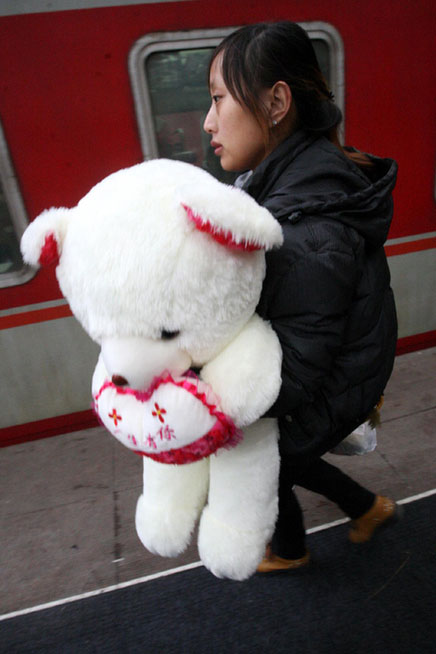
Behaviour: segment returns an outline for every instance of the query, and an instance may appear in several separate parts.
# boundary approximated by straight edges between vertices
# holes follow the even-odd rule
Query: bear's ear
[[[20,246],[24,261],[33,266],[44,266],[58,263],[62,252],[62,246],[66,233],[70,214],[72,210],[64,208],[51,208],[41,213],[27,228],[22,237]]]
[[[193,222],[197,229],[208,234],[221,244],[234,249],[249,251],[264,249],[269,250],[283,243],[283,235],[280,225],[267,209],[263,208],[252,198],[240,189],[223,184],[212,178],[203,184],[195,186],[185,186],[180,192],[180,202],[189,220]]]

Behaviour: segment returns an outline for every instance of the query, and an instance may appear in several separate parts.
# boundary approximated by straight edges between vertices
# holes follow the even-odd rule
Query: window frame
[[[0,178],[11,220],[18,243],[20,243],[21,238],[29,222],[16,175],[13,166],[2,124],[0,123]],[[22,261],[22,265],[19,270],[11,272],[0,273],[0,288],[4,288],[23,284],[32,279],[37,272]]]
[[[135,42],[129,54],[128,65],[141,146],[144,160],[154,159],[159,156],[153,116],[151,98],[148,82],[145,73],[145,61],[150,55],[159,52],[183,49],[196,49],[210,47],[215,47],[228,35],[234,32],[239,26],[220,28],[171,32],[170,31],[146,34]],[[344,81],[344,48],[342,39],[337,29],[331,24],[321,21],[312,21],[299,23],[308,33],[310,37],[326,41],[328,46],[331,77],[330,87],[335,97],[335,101],[343,113],[343,121],[340,128],[340,137],[343,142],[345,132]]]

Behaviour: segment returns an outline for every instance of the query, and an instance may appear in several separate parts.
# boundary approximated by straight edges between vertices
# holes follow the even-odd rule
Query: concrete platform
[[[142,472],[141,459],[127,450],[101,428],[97,428],[0,449],[0,615],[135,579],[198,560],[195,541],[184,555],[175,559],[165,559],[151,555],[142,546],[135,533],[134,514],[137,497],[141,491]],[[399,500],[436,488],[436,347],[397,357],[393,375],[386,390],[381,426],[378,430],[378,447],[374,452],[361,457],[343,457],[328,455],[328,459],[375,492],[388,495]],[[299,490],[308,529],[344,517],[339,509],[324,498]]]

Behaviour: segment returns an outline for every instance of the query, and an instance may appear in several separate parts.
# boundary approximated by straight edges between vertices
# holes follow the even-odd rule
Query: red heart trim
[[[236,446],[242,439],[243,435],[241,430],[237,428],[232,419],[217,408],[217,400],[211,391],[207,394],[199,391],[196,383],[192,383],[189,379],[194,379],[198,381],[198,377],[190,371],[189,376],[179,381],[174,380],[170,373],[165,372],[159,377],[155,378],[147,391],[138,391],[132,388],[115,386],[110,380],[105,381],[95,397],[95,405],[103,392],[108,388],[114,389],[119,394],[124,395],[131,394],[140,402],[148,401],[159,386],[170,383],[185,389],[196,397],[209,411],[210,415],[216,417],[216,421],[210,432],[188,445],[158,453],[150,453],[137,450],[132,450],[137,454],[148,457],[158,462],[170,464],[181,464],[194,462],[211,455],[221,448],[229,449]]]

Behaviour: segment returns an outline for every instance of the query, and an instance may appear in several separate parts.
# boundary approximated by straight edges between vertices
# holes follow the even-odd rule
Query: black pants
[[[339,506],[343,512],[352,519],[360,517],[370,509],[375,500],[375,494],[361,486],[337,468],[321,458],[314,458],[288,457],[284,455],[281,460],[279,487],[279,513],[271,545],[274,553],[284,558],[300,558],[306,552],[305,541],[305,531],[302,511],[296,496],[292,489],[294,484],[324,496]]]

